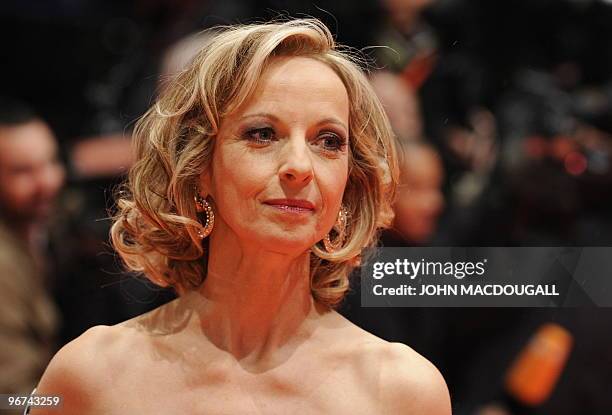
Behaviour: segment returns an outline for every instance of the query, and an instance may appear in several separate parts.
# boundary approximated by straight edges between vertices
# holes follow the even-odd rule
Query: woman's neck
[[[227,351],[245,364],[266,365],[281,357],[283,348],[288,351],[297,342],[301,342],[310,335],[312,326],[308,320],[317,317],[324,311],[324,307],[315,305],[310,288],[310,252],[306,251],[296,257],[268,251],[254,244],[245,247],[236,242],[221,241],[211,238],[207,276],[199,292],[204,298],[199,312],[201,328],[208,338],[219,348]]]

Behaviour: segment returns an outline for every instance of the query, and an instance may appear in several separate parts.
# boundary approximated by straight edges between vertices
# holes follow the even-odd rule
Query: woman
[[[175,288],[180,298],[151,312],[112,327],[96,326],[63,348],[52,360],[38,387],[37,395],[63,395],[62,414],[285,414],[289,413],[414,414],[450,414],[449,394],[443,379],[434,366],[407,346],[389,343],[360,329],[332,310],[349,289],[348,274],[357,265],[362,249],[376,242],[377,230],[390,221],[389,208],[397,176],[393,139],[385,114],[362,73],[347,54],[339,51],[326,27],[317,20],[296,20],[287,22],[231,27],[214,34],[190,65],[166,86],[155,104],[138,123],[135,133],[137,160],[129,176],[128,191],[118,201],[119,211],[111,232],[114,246],[131,270],[142,272],[156,284]],[[53,410],[34,409],[31,414],[55,414]]]

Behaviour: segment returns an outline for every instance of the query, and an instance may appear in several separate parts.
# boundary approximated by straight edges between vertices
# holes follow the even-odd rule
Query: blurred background
[[[112,211],[113,191],[131,164],[130,133],[135,121],[153,102],[160,83],[186,64],[204,39],[198,32],[211,26],[288,16],[322,18],[340,42],[363,50],[370,60],[370,80],[388,113],[403,155],[394,229],[381,235],[383,246],[611,246],[612,235],[612,0],[390,0],[334,1],[76,0],[5,0],[0,6],[0,28],[3,54],[0,84],[0,393],[30,393],[55,350],[93,325],[118,323],[174,299],[174,294],[126,273],[108,245],[109,215]],[[447,379],[455,414],[612,414],[612,308],[551,309],[475,309],[361,308],[357,277],[352,291],[340,311],[355,323],[387,340],[404,342],[432,361]]]

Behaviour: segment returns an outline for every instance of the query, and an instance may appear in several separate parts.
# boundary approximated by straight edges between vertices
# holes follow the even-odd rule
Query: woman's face
[[[201,175],[201,195],[210,194],[215,202],[216,222],[211,237],[237,237],[239,244],[250,244],[279,253],[300,254],[322,239],[335,223],[342,200],[348,176],[349,103],[347,92],[341,80],[330,67],[314,59],[303,57],[278,57],[273,59],[263,74],[253,98],[221,122],[220,130],[215,142],[211,167]]]

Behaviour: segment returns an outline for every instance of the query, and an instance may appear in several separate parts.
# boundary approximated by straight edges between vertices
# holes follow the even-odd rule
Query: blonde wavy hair
[[[195,187],[202,171],[208,168],[212,158],[213,142],[218,132],[221,120],[250,98],[271,59],[278,56],[300,56],[312,58],[327,64],[342,80],[349,95],[349,172],[343,202],[348,211],[347,237],[343,246],[334,253],[328,253],[319,242],[311,248],[310,284],[313,297],[322,304],[332,307],[340,303],[349,288],[349,274],[358,263],[363,249],[377,243],[379,229],[389,226],[393,218],[391,207],[398,178],[395,141],[388,119],[362,70],[365,61],[358,54],[338,45],[325,25],[316,19],[298,19],[287,21],[224,27],[211,30],[209,38],[188,66],[174,77],[162,90],[155,103],[136,124],[133,136],[136,160],[122,189],[117,196],[117,210],[111,230],[111,242],[129,270],[142,273],[157,285],[173,287],[179,295],[199,287],[206,277],[208,257],[207,240],[201,241],[197,232],[203,229],[194,205]]]

